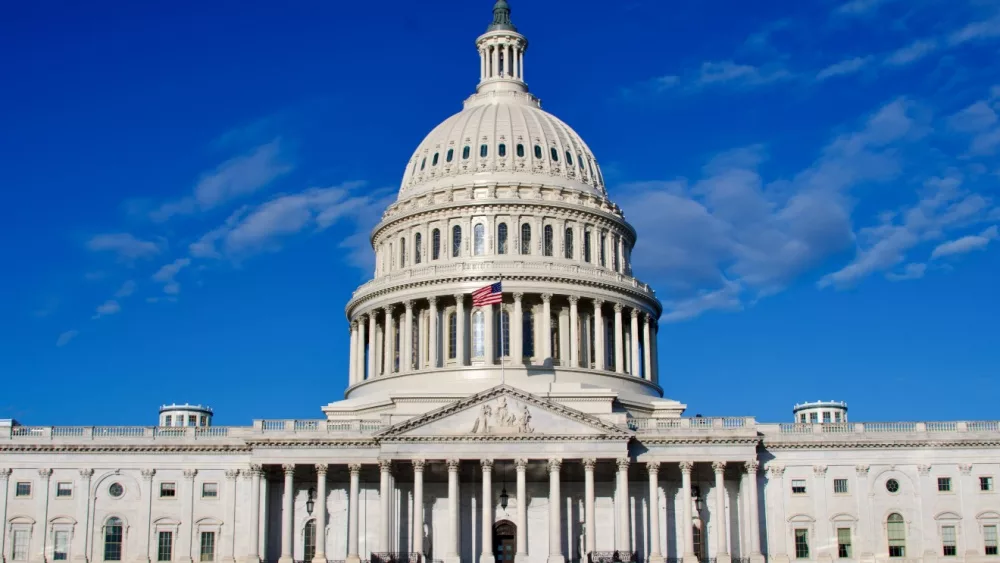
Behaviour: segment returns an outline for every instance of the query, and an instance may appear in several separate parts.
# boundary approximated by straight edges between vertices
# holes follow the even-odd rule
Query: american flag
[[[472,293],[473,302],[472,305],[476,307],[487,305],[498,304],[502,302],[502,282],[497,282],[477,290]]]

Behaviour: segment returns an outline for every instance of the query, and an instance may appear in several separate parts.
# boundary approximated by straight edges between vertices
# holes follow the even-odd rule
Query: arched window
[[[501,157],[505,157],[506,155],[506,147],[504,143],[500,143],[498,146],[498,156]]]
[[[570,259],[574,258],[574,247],[573,228],[566,228],[565,231],[564,236],[565,258]]]
[[[543,256],[553,256],[553,230],[551,225],[547,225],[544,227],[543,250]]]
[[[439,157],[439,153],[435,152],[432,159],[432,166],[436,166],[438,163]]]
[[[440,256],[440,230],[435,228],[432,232],[432,260],[438,260]]]
[[[480,151],[480,157],[483,158],[487,157],[488,153],[488,145],[486,144],[481,144]]]
[[[577,155],[577,166],[580,170],[582,174],[583,171],[583,160],[582,156],[579,152]]]
[[[525,255],[531,254],[531,226],[527,223],[523,223],[521,229],[520,254]]]
[[[571,154],[569,150],[565,151],[566,161],[569,167],[573,165],[573,160]]]
[[[499,357],[510,357],[510,324],[509,313],[502,310],[500,314],[494,317],[496,325],[494,328],[494,345],[496,352]]]
[[[457,345],[458,341],[457,336],[457,314],[453,312],[448,315],[448,359],[455,359],[457,356]]]
[[[602,267],[606,267],[606,232],[602,231],[600,235],[599,258],[599,265]]]
[[[520,143],[516,145],[516,153],[517,157],[524,157],[525,153],[524,149],[524,145]]]
[[[304,560],[307,562],[311,562],[315,555],[316,549],[316,524],[315,520],[310,520],[306,522],[303,532],[304,552]]]
[[[399,244],[399,264],[400,268],[405,267],[406,263],[406,239],[401,237]]]
[[[467,160],[470,156],[470,146],[464,146],[462,156],[463,160]]]
[[[462,239],[461,226],[455,225],[452,230],[452,257],[459,257],[461,253]]]
[[[583,246],[584,250],[584,261],[587,263],[591,263],[591,241],[592,233],[589,229],[585,229],[584,234]]]
[[[497,253],[502,255],[507,253],[508,230],[506,223],[499,223],[497,229]]]
[[[535,145],[534,148],[534,154],[536,159],[542,159],[542,153],[543,155],[542,149],[539,145]]]
[[[420,264],[422,261],[422,233],[416,233],[414,240],[414,264]]]
[[[485,227],[482,223],[478,223],[472,228],[474,229],[473,234],[474,238],[473,245],[474,255],[480,256],[485,254]]]
[[[550,157],[553,162],[558,162],[558,152],[556,148],[553,146],[550,150]]]
[[[532,311],[524,311],[522,321],[522,351],[524,357],[534,357],[534,328]]]
[[[422,172],[425,168],[426,162],[426,157],[424,157],[421,162],[420,169]]]
[[[123,532],[123,523],[118,517],[112,517],[107,520],[105,524],[104,555],[104,561],[122,561]]]
[[[453,148],[449,148],[446,154],[446,162],[452,162],[454,154],[454,150]]]
[[[890,557],[905,557],[905,547],[906,539],[905,522],[902,516],[896,512],[888,516],[887,521],[887,527],[888,549]]]
[[[472,356],[479,359],[485,355],[485,329],[484,314],[482,310],[476,310],[472,316]]]

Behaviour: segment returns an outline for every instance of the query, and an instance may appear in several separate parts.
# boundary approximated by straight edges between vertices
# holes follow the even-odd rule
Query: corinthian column
[[[641,360],[639,340],[639,330],[638,319],[639,313],[637,309],[632,308],[631,313],[631,323],[630,327],[631,345],[631,352],[630,356],[631,360],[630,372],[632,376],[638,377],[641,376]]]
[[[370,379],[376,377],[377,373],[376,368],[376,359],[378,355],[377,346],[377,326],[376,311],[373,310],[369,315],[368,324],[368,372],[367,377]]]
[[[643,332],[644,347],[643,348],[643,358],[644,364],[643,375],[646,380],[653,382],[652,359],[652,353],[651,330],[650,326],[651,322],[651,315],[647,313],[644,317]]]
[[[579,355],[579,331],[578,324],[579,320],[578,307],[579,296],[569,296],[570,306],[570,324],[569,328],[570,350],[570,366],[575,368],[580,366]]]
[[[595,299],[593,304],[594,308],[594,327],[593,325],[595,348],[594,355],[596,360],[595,367],[598,370],[606,370],[605,336],[606,332],[604,322],[602,309],[604,301],[599,299]]]
[[[585,555],[588,555],[596,550],[596,524],[594,471],[596,463],[596,459],[592,458],[584,458],[583,463],[585,475]]]
[[[414,302],[408,299],[405,303],[404,315],[405,313],[404,332],[402,339],[401,347],[403,351],[400,358],[400,372],[405,373],[412,370],[413,360],[413,308]]]
[[[247,535],[249,543],[247,557],[247,563],[259,563],[260,559],[259,552],[260,507],[262,466],[258,464],[251,464],[249,469],[244,475],[250,479],[250,489],[251,494],[250,503],[250,512],[247,524],[249,529]]]
[[[464,366],[468,365],[466,358],[466,332],[465,325],[464,294],[455,294],[456,306],[456,321],[457,335],[456,340],[457,352],[456,357],[460,366]]]
[[[513,295],[514,300],[513,309],[513,317],[511,323],[511,335],[510,344],[511,348],[510,353],[512,365],[519,366],[523,364],[523,311],[522,307],[523,293],[516,291]]]
[[[423,476],[425,464],[425,460],[413,460],[414,481],[413,490],[413,511],[414,517],[412,537],[413,539],[413,551],[423,556],[424,546],[424,513],[423,490],[424,481]]]
[[[560,489],[560,477],[561,459],[551,458],[548,465],[550,478],[549,503],[549,552],[548,563],[564,563],[565,559],[562,550],[561,518],[560,511],[562,499]]]
[[[658,475],[660,464],[657,462],[648,462],[647,467],[649,478],[649,506],[650,546],[649,563],[662,563],[664,559],[661,549],[660,540],[660,531],[659,492]]]
[[[430,365],[431,369],[439,367],[439,359],[440,355],[439,348],[439,324],[437,304],[437,297],[432,296],[429,299],[430,310],[429,315],[429,333]]]
[[[349,360],[349,385],[354,385],[357,381],[357,360],[358,338],[358,322],[355,320],[350,323],[350,337]]]
[[[614,318],[615,344],[615,372],[619,374],[624,374],[623,327],[622,313],[623,307],[619,302],[614,305],[615,318]]]
[[[386,325],[383,345],[385,353],[385,357],[383,369],[384,373],[388,375],[397,371],[395,360],[397,349],[396,336],[397,330],[396,319],[394,315],[395,308],[390,306],[385,309]]]
[[[293,516],[294,476],[295,464],[286,464],[282,466],[284,474],[284,485],[282,493],[281,547],[281,555],[278,563],[293,563]]]
[[[85,531],[89,520],[91,494],[90,490],[91,482],[94,470],[90,468],[79,469],[80,480],[78,489],[83,492],[77,496],[76,517],[77,522],[82,523]],[[73,534],[72,547],[74,563],[87,563],[88,533],[83,533]],[[6,510],[7,496],[7,481],[11,473],[11,469],[0,469],[0,515],[7,514]],[[0,529],[0,554],[5,553],[4,534]],[[143,470],[143,477],[145,482],[145,470]]]
[[[359,527],[359,477],[362,465],[358,464],[349,464],[348,467],[350,475],[349,494],[349,499],[347,551],[347,556],[346,563],[360,563],[359,544],[359,537],[358,533]]]
[[[523,563],[527,558],[527,508],[526,485],[526,473],[527,459],[520,458],[515,460],[516,472],[517,530],[515,563]]]
[[[492,531],[493,527],[492,476],[493,459],[481,459],[482,475],[482,497],[481,501],[482,509],[482,514],[481,529],[484,536]],[[480,563],[495,563],[492,542],[490,541],[482,541],[482,550],[480,558]]]
[[[619,500],[617,508],[619,512],[618,546],[617,550],[631,551],[630,499],[628,487],[628,469],[630,461],[627,457],[616,460],[617,468],[618,486],[618,498]]]
[[[692,496],[691,478],[691,474],[693,467],[693,463],[689,461],[680,461],[679,466],[681,471],[682,479],[683,498],[682,515],[682,525],[684,544],[683,548],[684,552],[683,559],[685,563],[698,563],[698,558],[694,552],[693,537]]]
[[[459,522],[460,517],[459,494],[459,475],[460,461],[456,459],[447,459],[448,477],[448,505],[449,509],[448,518],[449,540],[446,546],[445,553],[445,563],[460,563],[459,550],[460,531]]]
[[[541,340],[543,344],[543,362],[548,361],[550,366],[554,365],[552,337],[551,332],[551,302],[552,294],[542,294],[543,310],[542,328],[543,332]]]
[[[757,480],[759,467],[759,461],[752,460],[745,463],[745,468],[748,474],[747,480],[749,496],[749,513],[750,553],[751,563],[762,563],[764,559],[761,554],[759,525],[758,486]]]
[[[390,483],[392,463],[391,460],[385,459],[379,461],[380,471],[380,500],[381,512],[380,517],[379,540],[382,552],[392,552],[390,529],[389,521],[390,521],[392,508]]]
[[[729,559],[727,529],[727,523],[728,515],[726,509],[726,497],[724,481],[724,472],[726,463],[721,461],[717,461],[712,464],[715,475],[716,503],[717,503],[715,516],[719,519],[716,525],[717,543],[717,559],[718,563],[728,563]]]

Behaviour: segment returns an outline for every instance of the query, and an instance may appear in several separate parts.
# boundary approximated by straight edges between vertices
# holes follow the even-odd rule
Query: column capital
[[[235,481],[238,477],[240,473],[240,469],[231,469],[229,470],[225,470],[224,474],[226,479],[229,481]]]
[[[263,468],[262,464],[249,464],[249,468],[247,473],[252,475],[259,476],[263,474]]]
[[[593,471],[596,465],[597,461],[595,458],[585,458],[582,460],[582,464],[587,471]]]
[[[193,481],[199,471],[196,469],[187,469],[183,471],[183,475],[186,480]]]
[[[605,300],[597,298],[593,298],[593,305],[595,309],[599,309],[604,305],[605,301]]]
[[[646,324],[651,326],[654,324],[655,320],[653,317],[652,313],[647,312],[643,315],[643,319]]]
[[[394,312],[397,306],[393,305],[388,305],[383,307],[383,311],[385,316],[386,316],[386,320],[388,320]]]
[[[381,473],[386,473],[391,472],[392,468],[392,460],[388,459],[379,459],[378,463]]]
[[[782,478],[785,470],[784,466],[776,465],[768,465],[767,468],[770,478],[774,479],[778,479]],[[867,468],[866,473],[867,475]]]
[[[631,312],[631,318],[636,319],[638,319],[640,313],[638,309],[632,307]]]
[[[542,293],[541,296],[543,303],[550,303],[551,299],[553,295],[550,293]]]
[[[147,482],[151,482],[156,473],[156,470],[152,468],[147,468],[145,469],[141,469],[140,471],[142,479]]]
[[[548,461],[548,469],[550,473],[557,473],[561,470],[562,459],[558,458],[550,458]]]
[[[439,299],[435,296],[428,297],[428,299],[430,306],[430,307],[435,308],[437,304],[437,299]]]
[[[456,459],[449,459],[445,461],[449,472],[458,472],[460,465],[460,460]]]
[[[928,476],[930,473],[931,469],[931,465],[922,464],[917,466],[918,472],[921,476]]]
[[[94,474],[94,469],[90,468],[79,469],[79,473],[82,478],[87,479],[89,480]]]
[[[484,473],[488,472],[492,472],[494,461],[493,459],[481,459],[480,461],[482,469]]]
[[[404,302],[404,306],[407,312],[412,312],[414,304],[414,300],[408,300]]]
[[[415,459],[411,461],[413,468],[414,472],[423,472],[425,468],[426,464],[426,460],[422,459]]]
[[[691,461],[685,461],[687,460],[679,462],[679,466],[682,474],[690,475],[692,471],[694,463]]]
[[[522,471],[526,470],[526,467],[528,463],[528,459],[524,458],[516,458],[515,461],[515,467],[517,471]]]
[[[281,466],[285,476],[293,475],[295,470],[295,464],[284,464]]]
[[[821,478],[825,477],[827,472],[827,466],[823,465],[816,465],[812,467],[816,477]]]
[[[318,475],[326,475],[329,469],[329,468],[328,464],[322,463],[318,464],[315,464],[315,469]]]
[[[745,462],[744,466],[745,470],[748,474],[757,474],[759,469],[760,464],[758,460],[751,460],[746,462]]]
[[[361,313],[357,316],[356,321],[359,323],[363,323],[367,322],[368,318],[368,314],[366,313]]]
[[[646,466],[647,470],[650,475],[657,475],[660,469],[660,462],[654,461],[646,462]]]
[[[629,466],[630,462],[629,458],[620,458],[615,460],[616,465],[620,471],[621,470],[627,471]]]
[[[464,306],[464,302],[465,294],[461,293],[460,293],[453,294],[457,304]]]
[[[524,292],[514,292],[513,295],[515,302],[520,301],[522,300],[524,296]]]
[[[869,465],[860,464],[855,467],[858,476],[867,477],[870,467]]]
[[[0,481],[7,481],[12,472],[13,471],[9,468],[0,468]]]
[[[373,325],[376,321],[377,323],[377,318],[381,309],[375,308],[374,308],[368,312],[368,316],[369,316]]]
[[[358,329],[359,325],[359,321],[358,320],[354,320],[350,322],[350,328],[352,332]]]
[[[43,468],[38,470],[38,473],[40,477],[44,480],[49,480],[52,474],[53,470],[50,468]]]
[[[712,466],[714,473],[719,474],[723,473],[725,469],[726,465],[726,461],[713,461]]]
[[[958,467],[962,475],[967,475],[965,476],[971,475],[972,468],[973,468],[972,464],[959,464]]]
[[[623,311],[624,307],[621,303],[616,303],[612,306],[616,314],[620,314]]]
[[[576,305],[580,299],[579,296],[575,295],[570,295],[568,298],[571,305]]]

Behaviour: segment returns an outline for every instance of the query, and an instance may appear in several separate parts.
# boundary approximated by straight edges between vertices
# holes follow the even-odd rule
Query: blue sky
[[[458,110],[479,76],[473,40],[489,24],[491,0],[410,3],[296,2],[40,2],[10,3],[0,24],[0,113],[5,203],[0,209],[0,376],[0,415],[31,424],[153,424],[161,402],[199,402],[216,408],[216,424],[248,424],[252,418],[317,418],[320,406],[341,398],[346,382],[348,332],[343,308],[353,289],[371,273],[367,233],[394,194],[410,153],[433,126]],[[1000,358],[998,280],[1000,144],[1000,7],[986,0],[828,0],[756,3],[716,0],[694,2],[513,0],[513,20],[530,39],[525,78],[544,106],[579,131],[601,161],[612,197],[639,231],[635,272],[656,287],[665,307],[660,333],[661,377],[668,396],[688,403],[691,415],[756,415],[760,421],[786,421],[795,401],[845,399],[855,420],[996,418],[995,383]]]

